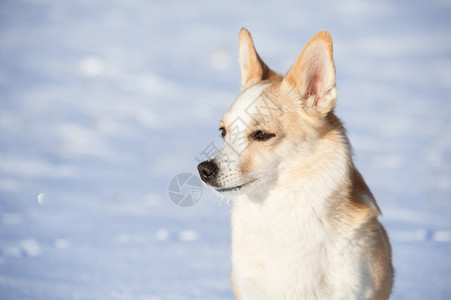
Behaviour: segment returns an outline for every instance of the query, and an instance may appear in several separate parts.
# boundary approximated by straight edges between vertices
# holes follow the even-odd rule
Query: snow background
[[[239,89],[239,74],[237,62],[238,32],[243,25],[248,28],[263,59],[276,71],[286,72],[310,37],[320,30],[329,30],[333,37],[339,95],[337,113],[346,124],[355,153],[356,163],[376,197],[384,214],[381,219],[392,240],[396,278],[392,299],[451,299],[451,120],[451,3],[446,0],[418,1],[247,1],[105,1],[1,0],[0,5],[0,299],[233,299],[229,281],[229,205],[205,190],[200,202],[189,208],[178,207],[168,198],[167,187],[173,176],[183,172],[196,173],[197,159],[203,159],[202,152],[212,142],[220,144],[217,128],[221,115],[233,101]]]

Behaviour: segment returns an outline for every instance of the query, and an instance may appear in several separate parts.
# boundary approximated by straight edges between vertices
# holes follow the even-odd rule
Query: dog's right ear
[[[255,49],[252,38],[248,30],[244,28],[241,28],[239,36],[239,59],[241,78],[241,86],[242,90],[255,84],[261,81],[274,78],[279,77],[279,75],[270,69],[263,61],[259,56]]]

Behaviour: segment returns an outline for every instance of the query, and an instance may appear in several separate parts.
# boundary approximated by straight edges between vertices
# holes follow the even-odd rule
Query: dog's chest
[[[356,293],[359,288],[358,278],[364,273],[355,263],[357,253],[347,245],[341,243],[339,238],[335,238],[329,224],[324,220],[318,219],[314,207],[302,206],[297,201],[289,201],[283,205],[261,204],[240,199],[234,205],[232,216],[232,266],[236,284],[243,294],[244,299],[295,299],[299,298],[324,299],[341,298],[336,289],[345,286],[352,290],[343,290],[344,296]]]

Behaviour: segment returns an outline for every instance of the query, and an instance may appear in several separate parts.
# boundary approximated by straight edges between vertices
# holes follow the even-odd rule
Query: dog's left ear
[[[289,85],[290,90],[295,90],[307,111],[316,112],[325,115],[333,109],[335,105],[337,94],[335,86],[335,71],[333,59],[333,55],[332,38],[328,32],[324,31],[314,36],[306,45],[301,53],[295,63],[284,78],[283,82]]]
[[[248,30],[244,28],[241,28],[239,36],[239,59],[241,78],[241,86],[242,90],[260,82],[261,81],[279,77],[281,76],[273,71],[265,64],[256,51],[252,38]]]

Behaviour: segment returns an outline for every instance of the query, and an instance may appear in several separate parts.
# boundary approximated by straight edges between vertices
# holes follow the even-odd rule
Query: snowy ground
[[[206,191],[198,204],[188,208],[177,207],[168,197],[167,188],[173,176],[183,172],[196,172],[197,159],[203,159],[202,151],[213,141],[219,145],[217,126],[220,116],[232,102],[239,88],[237,57],[237,38],[240,27],[245,26],[252,32],[258,50],[271,67],[283,73],[288,69],[308,39],[320,30],[328,29],[334,38],[339,94],[338,113],[346,123],[355,152],[357,164],[377,198],[384,213],[383,221],[392,239],[397,277],[392,299],[451,299],[451,47],[451,3],[446,0],[418,1],[262,1],[244,4],[239,1],[89,1],[11,0],[0,3],[0,299],[233,299],[229,281],[229,206]]]

